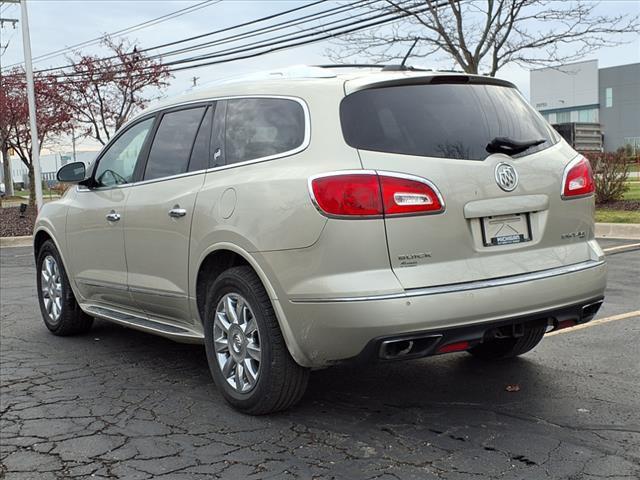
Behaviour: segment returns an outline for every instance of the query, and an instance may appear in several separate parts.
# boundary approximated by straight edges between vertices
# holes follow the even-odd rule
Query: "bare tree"
[[[151,59],[140,53],[126,40],[113,41],[106,36],[102,43],[109,51],[111,55],[107,57],[98,57],[79,53],[71,59],[72,65],[71,70],[64,73],[65,77],[63,82],[75,122],[86,135],[94,138],[104,146],[113,135],[134,113],[143,108],[155,97],[147,95],[149,88],[159,90],[167,86],[170,74],[158,59]]]
[[[603,15],[597,13],[597,3],[544,0],[384,0],[383,4],[375,4],[370,8],[380,14],[393,13],[400,18],[388,27],[357,32],[343,37],[327,53],[332,60],[339,62],[356,59],[364,59],[385,63],[401,58],[414,40],[419,40],[413,57],[423,58],[435,54],[454,63],[467,73],[482,73],[494,76],[499,69],[511,63],[527,67],[556,65],[583,58],[598,49],[627,43],[631,35],[640,33],[640,16],[619,14]]]

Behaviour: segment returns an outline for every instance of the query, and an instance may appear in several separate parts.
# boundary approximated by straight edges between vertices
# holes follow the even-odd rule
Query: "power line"
[[[240,40],[258,36],[265,33],[271,33],[280,30],[287,30],[295,26],[314,21],[339,14],[351,9],[355,6],[371,5],[381,0],[358,0],[352,4],[344,5],[337,7],[281,22],[277,24],[242,33],[229,36],[213,41],[195,45],[181,49],[150,56],[146,57],[145,60],[152,60],[180,54],[213,46],[226,44]],[[279,36],[239,46],[229,49],[217,51],[218,53],[232,51],[243,46],[248,46],[259,45],[265,41],[292,36],[289,32]],[[340,22],[351,20],[357,18],[361,17],[366,13],[362,13],[349,17],[344,17],[322,25],[324,27]],[[170,62],[164,62],[166,66],[183,63],[186,61],[192,61],[201,58],[206,58],[208,54],[195,57],[185,60],[177,60]],[[78,76],[83,74],[74,72],[61,72],[57,75],[68,76]],[[318,29],[317,27],[312,27],[300,31],[305,32]],[[60,69],[45,69],[38,72],[55,71]],[[116,57],[107,57],[106,60]],[[140,49],[135,51],[140,54]],[[99,74],[100,69],[96,70]],[[405,2],[410,0],[402,0]]]
[[[424,7],[411,10],[392,12],[371,17],[344,25],[322,32],[316,32],[322,34],[313,38],[307,39],[311,34],[295,37],[296,42],[290,43],[290,39],[241,50],[236,49],[233,53],[245,53],[243,55],[219,59],[197,64],[182,66],[175,66],[167,70],[171,72],[181,71],[256,57],[282,50],[319,42],[324,40],[394,22],[408,16],[425,12],[430,7]],[[70,74],[62,74],[53,77],[64,83],[79,83],[83,80],[69,79]],[[211,59],[221,56],[215,53],[200,59]],[[444,0],[437,4],[437,8],[447,5],[449,0]],[[132,77],[116,77],[114,79],[124,79]],[[145,72],[134,76],[144,76]],[[228,53],[222,56],[229,56]]]
[[[35,57],[33,60],[37,62],[57,57],[81,47],[90,46],[98,44],[106,37],[117,37],[155,25],[193,12],[210,6],[219,3],[224,0],[205,0],[197,4],[177,10],[144,22],[122,29],[67,47]],[[5,67],[10,68],[19,65],[25,62],[19,62]]]
[[[290,9],[239,24],[208,32],[187,38],[137,50],[137,53],[142,53],[188,42],[198,39],[229,31],[264,22],[302,10],[325,2],[328,0],[318,0]],[[62,70],[69,67],[69,65],[64,65],[37,70],[38,73],[49,71],[53,71]],[[110,60],[118,58],[116,55],[101,58],[101,60]],[[147,58],[158,58],[163,56],[163,54],[157,54]],[[261,27],[263,28],[271,28],[272,27]]]
[[[144,60],[151,60],[168,56],[175,55],[216,45],[220,45],[257,36],[266,33],[271,33],[280,30],[287,30],[295,26],[343,13],[356,7],[370,6],[381,0],[359,0],[350,4],[332,8],[281,22],[277,24],[242,33],[221,38],[214,41],[156,55],[149,56]],[[211,56],[222,56],[264,46],[266,42],[273,42],[266,45],[272,45],[274,40],[284,39],[289,40],[300,38],[300,33],[310,32],[305,37],[319,33],[318,28],[314,26],[298,31],[298,36],[287,33],[258,41],[206,54],[163,63],[167,66],[172,66],[195,61],[195,60],[211,58]],[[320,28],[346,22],[363,17],[371,12],[362,12],[355,15],[340,18],[324,24]],[[83,72],[59,72],[59,69],[44,69],[37,72],[42,73],[48,71],[56,71],[55,75],[59,77],[81,77]],[[382,16],[388,16],[394,12],[388,12]],[[399,3],[405,3],[411,0],[403,0]],[[380,14],[370,18],[379,18]],[[98,73],[102,70],[98,69],[93,72]],[[106,57],[107,60],[116,57]],[[140,53],[141,49],[135,52]]]

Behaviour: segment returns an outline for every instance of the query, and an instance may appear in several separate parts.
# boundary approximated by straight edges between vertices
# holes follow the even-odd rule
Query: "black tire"
[[[39,305],[45,326],[55,335],[60,336],[68,336],[87,332],[91,327],[93,323],[93,318],[82,311],[77,302],[72,290],[61,258],[55,245],[50,239],[43,243],[38,253],[36,263],[37,289]],[[48,257],[53,257],[56,263],[61,286],[61,307],[59,317],[57,320],[52,319],[49,314],[45,305],[42,284],[43,279],[41,274],[44,261]]]
[[[512,358],[523,354],[531,350],[538,345],[542,339],[546,330],[546,325],[525,327],[523,336],[516,338],[500,339],[496,339],[484,342],[468,350],[469,353],[478,358],[484,360],[496,360]]]
[[[207,360],[214,380],[227,402],[243,413],[254,415],[262,415],[287,409],[297,403],[304,394],[308,382],[309,370],[297,364],[289,353],[268,295],[256,273],[248,266],[237,266],[227,270],[208,286],[205,307],[204,323]],[[240,392],[230,385],[222,372],[214,347],[214,323],[219,302],[227,294],[240,295],[248,304],[259,329],[261,357],[258,376],[252,388],[246,392]]]

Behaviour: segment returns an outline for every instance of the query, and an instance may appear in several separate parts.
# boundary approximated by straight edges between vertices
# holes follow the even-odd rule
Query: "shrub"
[[[624,148],[620,148],[614,153],[590,152],[583,153],[590,161],[594,172],[596,191],[596,203],[601,204],[621,200],[628,187],[626,183],[629,173],[629,168],[628,159]]]

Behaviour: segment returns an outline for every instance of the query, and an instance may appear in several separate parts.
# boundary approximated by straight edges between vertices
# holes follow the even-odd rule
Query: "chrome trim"
[[[112,289],[122,291],[127,291],[128,289],[127,285],[120,284],[116,283],[106,282],[98,282],[91,280],[86,280],[79,278],[75,278],[76,282],[81,284],[85,286],[103,288]]]
[[[132,293],[139,293],[160,296],[179,298],[187,298],[187,295],[184,295],[170,291],[140,287],[135,287],[109,282],[99,282],[91,280],[76,279],[76,282],[85,286],[109,289],[121,291],[128,291]]]
[[[305,124],[304,127],[304,137],[301,145],[291,150],[268,156],[236,163],[198,170],[155,179],[143,180],[135,182],[105,187],[99,187],[91,189],[77,185],[76,186],[78,192],[98,191],[119,188],[126,188],[141,185],[166,181],[189,176],[229,169],[276,159],[294,155],[303,151],[309,146],[311,135],[311,125],[309,108],[304,99],[292,96],[276,95],[239,95],[233,96],[207,98],[181,103],[163,106],[156,109],[146,111],[128,122],[119,129],[118,133],[137,121],[137,119],[149,114],[156,113],[178,107],[189,105],[193,103],[214,102],[225,100],[244,99],[267,98],[291,100],[300,104],[303,110]],[[96,158],[100,158],[104,149],[110,145],[109,143],[99,152]]]
[[[180,218],[186,216],[187,212],[186,209],[177,206],[169,210],[168,215],[173,218]]]
[[[589,160],[585,157],[583,155],[579,154],[564,167],[563,175],[562,179],[560,195],[563,200],[570,200],[591,197],[595,195],[595,192],[586,194],[570,196],[564,196],[564,188],[569,171],[578,163],[583,159]]]
[[[512,276],[447,285],[438,286],[406,290],[399,293],[368,296],[324,298],[307,298],[291,299],[290,303],[315,303],[348,302],[370,301],[394,299],[401,299],[442,294],[455,293],[473,290],[510,285],[549,278],[581,271],[601,266],[607,263],[603,260],[598,261],[592,260],[575,264],[556,268]]]
[[[441,214],[447,209],[443,198],[438,188],[429,180],[425,178],[413,175],[398,172],[382,170],[368,170],[370,169],[354,170],[346,170],[332,171],[310,176],[307,181],[308,191],[314,206],[319,213],[327,218],[357,220],[381,219],[386,217],[391,218],[395,218]],[[339,176],[342,175],[379,175],[400,178],[414,181],[422,183],[428,186],[436,195],[442,207],[440,210],[416,213],[381,215],[352,216],[346,215],[333,215],[323,211],[319,205],[313,191],[312,184],[313,180],[334,176]]]
[[[110,222],[116,222],[120,220],[121,219],[121,215],[113,210],[108,214],[106,215],[106,219]]]
[[[496,183],[503,191],[507,192],[511,192],[516,189],[519,183],[519,176],[517,171],[515,167],[509,163],[503,162],[499,162],[495,167],[494,172],[494,176]],[[500,178],[499,170],[501,166],[505,166],[509,168],[513,172],[514,176],[514,184],[510,187],[504,186]]]
[[[184,327],[166,323],[148,316],[143,316],[124,312],[107,307],[93,304],[83,305],[83,310],[88,314],[106,320],[127,326],[155,333],[159,333],[168,336],[178,338],[187,338],[201,340],[205,337],[203,334]]]
[[[135,287],[129,286],[128,289],[131,293],[138,293],[152,295],[169,297],[178,298],[186,298],[188,295],[184,295],[170,291],[140,287]]]

